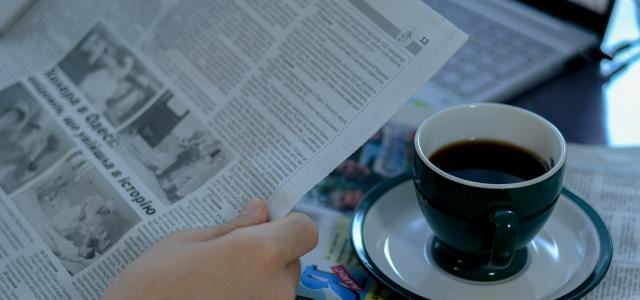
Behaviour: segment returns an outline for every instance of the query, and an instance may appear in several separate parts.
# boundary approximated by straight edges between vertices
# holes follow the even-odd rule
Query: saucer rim
[[[429,300],[429,298],[419,295],[403,287],[387,276],[383,271],[378,268],[369,255],[365,246],[363,236],[365,219],[370,209],[380,197],[392,189],[401,184],[412,179],[412,173],[405,173],[379,183],[366,193],[354,211],[351,226],[351,245],[358,259],[364,267],[366,271],[379,281],[400,295],[413,299],[424,299]],[[576,299],[582,298],[595,288],[602,280],[606,274],[611,264],[613,253],[613,244],[611,236],[604,222],[598,214],[587,202],[565,187],[563,187],[561,193],[580,208],[588,217],[596,229],[600,245],[600,254],[597,262],[589,276],[579,285],[572,290],[558,298],[563,300]]]

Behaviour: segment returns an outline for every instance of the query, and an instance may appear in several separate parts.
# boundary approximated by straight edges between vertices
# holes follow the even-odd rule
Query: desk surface
[[[640,61],[637,61],[608,81],[603,76],[601,70],[603,66],[597,62],[588,63],[567,71],[553,79],[512,100],[508,103],[529,109],[545,117],[555,124],[565,136],[568,142],[587,144],[604,144],[612,146],[640,146]],[[634,13],[633,0],[619,0],[608,32],[603,45],[603,49],[611,49],[621,42],[640,38],[640,16]],[[632,53],[640,53],[638,45]],[[613,63],[624,60],[626,55]]]

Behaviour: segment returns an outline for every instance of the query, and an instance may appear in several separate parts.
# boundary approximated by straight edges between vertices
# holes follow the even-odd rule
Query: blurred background
[[[609,26],[602,45],[602,50],[606,53],[614,53],[616,49],[624,47],[624,49],[615,54],[612,60],[595,61],[581,66],[574,70],[568,70],[556,79],[534,89],[528,93],[511,101],[510,103],[528,108],[547,117],[559,127],[569,142],[589,144],[604,144],[615,147],[632,146],[640,146],[640,62],[640,0],[618,0],[614,8]]]

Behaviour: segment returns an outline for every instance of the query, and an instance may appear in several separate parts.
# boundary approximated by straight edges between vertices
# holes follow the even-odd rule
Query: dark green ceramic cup
[[[414,180],[419,205],[435,235],[430,250],[430,257],[444,270],[460,278],[477,281],[490,281],[501,280],[518,274],[527,264],[527,244],[532,240],[548,219],[561,192],[566,156],[566,143],[558,129],[545,119],[529,111],[502,104],[474,104],[454,107],[437,113],[424,121],[415,135]],[[519,146],[541,158],[547,166],[546,172],[532,179],[508,184],[494,184],[470,181],[452,175],[440,169],[430,161],[430,156],[438,150],[452,143],[474,139],[498,140]]]

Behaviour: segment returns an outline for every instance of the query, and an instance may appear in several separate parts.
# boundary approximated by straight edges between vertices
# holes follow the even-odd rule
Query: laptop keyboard
[[[447,0],[424,0],[427,4],[440,13],[469,35],[469,40],[434,77],[433,81],[450,91],[464,98],[468,98],[489,88],[504,78],[508,78],[529,65],[539,60],[555,50],[545,45],[499,23]]]

